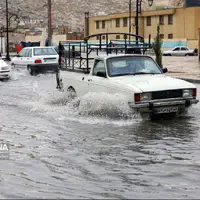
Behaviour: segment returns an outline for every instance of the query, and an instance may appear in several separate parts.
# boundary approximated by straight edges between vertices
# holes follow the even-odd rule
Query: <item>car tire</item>
[[[33,70],[31,66],[27,66],[27,71],[28,69],[29,74],[33,76],[34,75],[36,75],[35,71]]]
[[[77,94],[75,90],[71,85],[67,90],[67,91],[69,94],[70,99],[74,99],[77,98]]]
[[[13,63],[11,63],[11,67],[12,65],[15,69],[15,64]]]

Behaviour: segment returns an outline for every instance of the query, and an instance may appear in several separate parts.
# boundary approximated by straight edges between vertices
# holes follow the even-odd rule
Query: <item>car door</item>
[[[31,64],[32,64],[32,48],[31,48],[29,49],[28,49],[27,53],[26,51],[27,57],[26,56],[27,61],[26,59],[26,64],[27,66]]]
[[[185,56],[189,54],[189,49],[186,47],[181,47],[181,56]]]
[[[108,78],[107,78],[105,65],[103,60],[96,60],[94,64],[92,75],[89,75],[88,77],[88,81],[89,91],[92,92],[108,92]],[[104,77],[101,75],[105,74],[105,76]]]
[[[24,49],[24,52],[23,50],[22,54],[20,58],[22,59],[19,59],[19,65],[20,67],[24,67],[27,66],[27,59],[28,53],[28,49]]]
[[[18,66],[20,66],[21,65],[23,56],[26,50],[27,49],[22,49],[18,55],[13,59],[13,63]]]
[[[171,54],[173,55],[171,56],[179,56],[180,54],[180,47],[177,47],[173,49]]]

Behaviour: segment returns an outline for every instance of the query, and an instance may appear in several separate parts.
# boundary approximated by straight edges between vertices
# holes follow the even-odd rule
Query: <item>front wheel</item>
[[[67,90],[68,94],[69,92],[69,96],[71,99],[75,99],[77,96],[77,94],[74,88],[73,87],[69,87]]]

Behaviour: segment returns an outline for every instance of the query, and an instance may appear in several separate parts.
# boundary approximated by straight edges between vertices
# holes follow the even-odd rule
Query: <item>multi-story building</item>
[[[144,37],[147,42],[150,34],[153,41],[157,33],[157,25],[160,25],[160,35],[163,40],[163,48],[170,48],[177,45],[187,45],[192,48],[196,48],[198,45],[198,33],[200,26],[200,7],[196,6],[196,7],[171,8],[165,8],[160,10],[144,11],[139,14],[139,35]],[[135,33],[135,22],[136,12],[131,13],[131,25],[130,20],[129,13],[118,13],[105,16],[100,16],[90,17],[89,22],[89,34],[95,34],[105,32],[125,32],[129,33],[129,27],[131,27],[131,33]],[[121,35],[117,34],[108,39],[123,39]]]

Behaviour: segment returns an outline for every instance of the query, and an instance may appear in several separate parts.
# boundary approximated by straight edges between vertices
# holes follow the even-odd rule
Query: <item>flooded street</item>
[[[7,198],[134,198],[198,198],[200,194],[200,188],[199,184],[200,176],[200,104],[192,107],[186,115],[171,119],[166,119],[155,121],[143,119],[139,116],[133,115],[128,106],[123,104],[120,99],[114,96],[88,95],[81,99],[80,107],[76,107],[77,100],[70,102],[66,93],[57,92],[56,88],[55,75],[49,74],[45,75],[31,76],[24,70],[14,70],[10,82],[0,82],[0,142],[7,142],[10,146],[10,160],[0,160],[0,198]],[[90,104],[87,103],[90,98]]]

